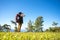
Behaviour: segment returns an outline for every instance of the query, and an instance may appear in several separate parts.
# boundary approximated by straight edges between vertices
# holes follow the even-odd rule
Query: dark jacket
[[[18,13],[16,16],[16,21],[17,23],[21,23],[22,25],[23,21],[23,17],[21,17]]]

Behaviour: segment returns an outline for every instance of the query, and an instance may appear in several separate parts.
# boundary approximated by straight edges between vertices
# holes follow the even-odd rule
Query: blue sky
[[[22,29],[20,30],[25,30],[25,29],[27,26],[28,21],[30,20],[34,22],[37,17],[39,16],[43,16],[44,23],[42,24],[44,24],[43,28],[45,29],[51,26],[52,22],[55,21],[59,23],[58,25],[60,25],[60,19],[59,21],[60,17],[60,1],[58,0],[0,0],[0,23],[1,25],[6,24],[8,24],[12,26],[12,29],[14,29],[14,27],[12,23],[9,21],[14,20],[15,22],[15,17],[18,12],[23,12],[26,16],[24,18],[24,22],[22,26]]]

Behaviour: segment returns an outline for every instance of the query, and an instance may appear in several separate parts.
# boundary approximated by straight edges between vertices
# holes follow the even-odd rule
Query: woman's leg
[[[21,30],[21,28],[22,24],[18,23],[18,26],[17,31],[20,32]]]

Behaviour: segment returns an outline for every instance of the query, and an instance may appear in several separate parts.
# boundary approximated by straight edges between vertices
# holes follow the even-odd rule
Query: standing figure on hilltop
[[[21,27],[23,23],[23,18],[25,15],[21,12],[19,12],[16,16],[16,21],[18,24],[17,31],[20,32],[21,31]]]

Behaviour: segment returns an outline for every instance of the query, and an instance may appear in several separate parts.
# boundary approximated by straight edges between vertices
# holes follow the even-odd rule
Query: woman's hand
[[[25,15],[23,14],[19,15],[22,17],[25,17]]]

